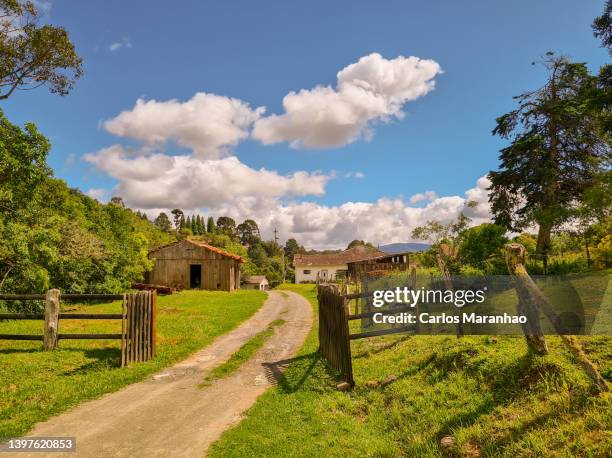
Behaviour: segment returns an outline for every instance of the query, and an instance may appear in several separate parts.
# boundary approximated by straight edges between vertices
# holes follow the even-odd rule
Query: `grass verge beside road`
[[[216,367],[206,376],[204,382],[199,386],[204,387],[210,384],[214,380],[225,378],[239,368],[245,362],[250,359],[253,354],[262,347],[265,343],[274,333],[276,327],[282,325],[286,322],[281,319],[277,319],[270,324],[267,328],[256,335],[247,342],[224,363]]]
[[[302,350],[289,366],[277,386],[261,396],[243,421],[233,429],[226,432],[210,451],[212,457],[290,456],[374,456],[383,457],[412,456],[427,457],[446,456],[440,445],[440,439],[448,434],[456,440],[452,456],[567,456],[604,457],[612,447],[612,398],[611,393],[597,394],[591,381],[557,338],[548,338],[550,354],[544,357],[529,355],[522,337],[499,337],[477,336],[458,339],[453,336],[388,336],[352,342],[353,364],[357,385],[353,391],[346,393],[337,391],[335,374],[328,369],[317,353],[318,341],[316,322]],[[612,357],[612,338],[603,336],[580,337],[588,356],[598,364],[602,373],[610,382]],[[286,285],[281,288],[301,293],[317,308],[314,285]],[[370,380],[381,380],[392,374],[399,378],[385,387],[367,388],[364,384]]]
[[[187,291],[158,298],[158,341],[157,356],[150,361],[120,368],[120,340],[61,340],[57,351],[43,352],[40,341],[0,341],[0,439],[23,435],[37,422],[44,420],[82,402],[119,389],[128,384],[136,382],[182,359],[211,342],[216,337],[229,331],[250,317],[264,302],[266,293],[246,290],[231,293],[202,291]],[[119,333],[121,325],[119,320],[60,320],[60,333]],[[0,334],[23,333],[42,334],[42,321],[0,321]],[[78,306],[67,306],[65,311],[96,313],[121,313],[120,301],[107,304]]]

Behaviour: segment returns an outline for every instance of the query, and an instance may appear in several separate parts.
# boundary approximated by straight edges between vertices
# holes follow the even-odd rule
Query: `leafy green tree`
[[[284,253],[286,258],[288,259],[288,264],[292,263],[293,259],[296,254],[302,254],[306,252],[305,248],[298,243],[296,239],[291,238],[286,241],[284,249]]]
[[[238,237],[243,245],[252,245],[260,241],[261,237],[258,225],[254,220],[250,219],[246,219],[243,223],[239,224],[236,229]]]
[[[202,234],[201,225],[201,219],[200,215],[197,215],[193,217],[192,222],[192,230],[195,235],[200,235]]]
[[[0,0],[0,100],[7,99],[17,90],[28,90],[45,84],[51,93],[66,95],[73,87],[76,81],[82,74],[82,60],[77,54],[65,28],[45,24],[39,25],[40,15],[35,2],[18,0]]]
[[[427,241],[433,246],[436,246],[443,242],[448,243],[453,245],[457,245],[460,237],[467,228],[471,220],[462,211],[456,219],[446,224],[433,220],[427,221],[425,225],[413,228],[412,237],[415,239]],[[477,204],[474,202],[468,202],[465,207],[472,208]]]
[[[594,35],[601,40],[603,47],[607,48],[610,55],[612,55],[612,0],[607,0],[604,6],[604,10],[601,16],[594,19],[592,26]]]
[[[181,227],[181,222],[184,217],[184,212],[180,209],[176,208],[171,211],[172,216],[173,214],[173,219],[174,227],[177,233],[180,231]]]
[[[249,257],[254,264],[259,268],[264,267],[267,263],[268,259],[268,255],[264,246],[263,243],[258,243],[249,247],[248,253]]]
[[[28,122],[23,130],[9,121],[0,109],[0,212],[7,212],[11,214],[27,204],[31,199],[38,186],[40,186],[51,173],[51,169],[46,165],[46,157],[50,149],[50,145],[48,141],[37,129],[34,124]]]
[[[233,239],[237,238],[236,237],[236,225],[235,220],[230,217],[222,216],[217,219],[216,225],[217,231],[228,236]]]
[[[348,244],[347,249],[350,249],[359,246],[373,247],[373,246],[370,242],[366,242],[362,240],[353,240]]]
[[[537,239],[531,234],[525,232],[515,236],[512,240],[513,242],[518,243],[524,246],[526,250],[529,255],[535,253],[536,249]]]
[[[489,177],[492,183],[490,190],[490,201],[495,223],[516,232],[534,223],[539,225],[537,251],[543,257],[545,273],[550,245],[551,231],[574,215],[578,203],[604,165],[604,159],[610,155],[610,146],[601,132],[599,112],[588,103],[589,96],[597,89],[597,78],[590,75],[584,63],[574,63],[548,52],[544,65],[548,71],[547,83],[539,89],[518,95],[518,108],[498,118],[493,134],[511,141],[510,145],[502,149],[500,170],[490,172]]]
[[[459,258],[462,263],[466,263],[474,267],[490,272],[498,265],[503,265],[502,250],[508,240],[506,236],[506,229],[491,223],[484,223],[482,224],[465,230],[461,236],[461,241],[459,249]]]
[[[113,196],[110,201],[110,203],[121,206],[121,207],[125,208],[125,204],[122,198],[118,196]]]
[[[210,234],[214,234],[216,231],[216,227],[214,218],[211,216],[209,216],[207,221],[206,228],[206,232]]]
[[[169,219],[166,213],[165,212],[161,212],[157,217],[154,222],[155,225],[161,230],[165,232],[171,232],[172,230],[172,224]]]

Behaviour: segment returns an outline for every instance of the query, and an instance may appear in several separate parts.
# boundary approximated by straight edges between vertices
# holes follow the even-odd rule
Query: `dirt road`
[[[302,297],[294,293],[272,291],[261,309],[251,318],[234,330],[216,339],[212,344],[180,363],[146,380],[82,405],[38,425],[26,436],[75,436],[77,441],[76,453],[65,453],[66,457],[112,457],[119,456],[142,457],[202,457],[210,445],[226,430],[239,422],[242,415],[274,381],[267,366],[292,357],[303,343],[312,323],[312,310],[310,304]],[[231,375],[203,388],[198,387],[207,373],[213,368],[226,360],[247,341],[265,328],[274,320],[279,318],[286,321],[254,356]],[[37,458],[44,456],[59,457],[59,453],[47,454],[39,452],[30,455]],[[30,454],[18,453],[24,458]]]

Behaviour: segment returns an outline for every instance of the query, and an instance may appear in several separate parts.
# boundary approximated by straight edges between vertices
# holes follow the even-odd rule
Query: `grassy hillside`
[[[292,363],[277,387],[264,394],[237,427],[225,433],[212,449],[211,456],[345,456],[349,449],[352,456],[445,456],[439,444],[442,437],[452,435],[457,443],[450,453],[459,456],[607,456],[612,446],[612,398],[609,394],[597,395],[590,380],[556,339],[549,338],[551,353],[545,357],[528,356],[522,337],[467,337],[459,340],[451,336],[390,336],[352,342],[354,373],[357,385],[353,392],[343,393],[335,389],[336,379],[317,354],[317,330],[315,326],[299,356]],[[612,341],[611,337],[590,337],[582,339],[587,353],[600,367],[607,378],[611,377]],[[313,285],[287,285],[283,287],[303,294],[317,308]],[[381,380],[392,374],[399,378],[385,387],[366,388],[367,380]]]
[[[134,364],[126,368],[120,368],[120,340],[60,340],[59,351],[43,352],[39,341],[0,341],[0,439],[24,434],[36,423],[82,402],[116,390],[126,385],[143,379],[155,372],[180,360],[208,344],[216,337],[227,332],[249,317],[263,304],[266,294],[258,291],[240,291],[232,293],[200,291],[185,291],[171,296],[161,296],[158,300],[158,342],[157,357],[145,363]],[[121,322],[108,320],[67,320],[59,322],[63,333],[117,333]],[[21,333],[42,334],[42,321],[0,321],[0,333]],[[97,313],[116,313],[121,311],[121,303],[114,302],[109,304],[66,307],[66,311]]]

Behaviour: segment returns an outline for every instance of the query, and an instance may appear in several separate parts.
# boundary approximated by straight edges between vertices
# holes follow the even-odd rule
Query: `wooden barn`
[[[240,264],[244,262],[241,257],[200,241],[187,239],[158,248],[150,252],[147,257],[155,262],[152,271],[147,273],[146,278],[147,283],[159,285],[164,285],[179,289],[196,289],[233,291],[240,288]]]

